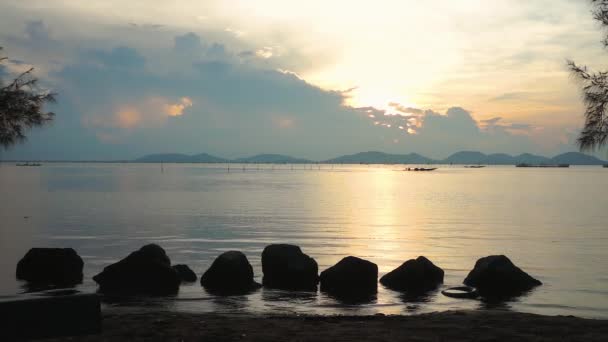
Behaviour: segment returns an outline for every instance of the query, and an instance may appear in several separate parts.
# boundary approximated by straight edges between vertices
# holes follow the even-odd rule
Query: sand
[[[168,312],[122,313],[104,313],[102,334],[95,335],[56,339],[56,341],[265,341],[556,341],[608,341],[608,321],[576,318],[571,316],[544,316],[531,314],[499,311],[452,311],[411,316],[270,316],[195,314]]]

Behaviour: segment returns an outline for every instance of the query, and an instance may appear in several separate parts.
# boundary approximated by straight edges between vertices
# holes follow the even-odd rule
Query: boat
[[[16,166],[40,166],[43,164],[37,163],[31,163],[27,162],[25,163],[17,163]]]
[[[437,169],[438,168],[411,168],[407,167],[409,168],[404,169],[404,171],[433,171]]]
[[[468,168],[483,168],[486,166],[484,165],[466,165],[463,167]]]
[[[516,167],[537,168],[569,168],[570,166],[570,164],[535,164],[519,163],[521,164],[516,164]]]

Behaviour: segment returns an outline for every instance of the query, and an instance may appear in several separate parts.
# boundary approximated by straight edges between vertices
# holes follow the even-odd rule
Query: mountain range
[[[568,152],[549,158],[542,156],[526,153],[515,156],[503,153],[487,154],[475,151],[461,151],[453,154],[447,158],[442,160],[431,159],[416,153],[404,154],[391,154],[375,151],[369,151],[349,155],[345,155],[322,161],[316,161],[277,154],[261,154],[248,157],[233,159],[223,158],[204,153],[193,155],[175,153],[161,154],[152,154],[134,160],[134,162],[149,163],[158,163],[162,162],[173,163],[258,163],[281,164],[305,164],[316,163],[339,164],[468,164],[493,165],[513,165],[521,163],[532,164],[559,164],[582,165],[602,165],[608,163],[595,157],[578,152]]]

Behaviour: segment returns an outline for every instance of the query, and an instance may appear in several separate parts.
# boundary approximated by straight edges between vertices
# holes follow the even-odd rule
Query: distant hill
[[[486,160],[488,156],[480,152],[474,151],[462,151],[453,154],[444,160],[443,162],[447,164],[486,164]]]
[[[556,156],[551,158],[551,162],[557,164],[585,165],[601,165],[607,163],[593,156],[590,156],[582,153],[576,152],[568,152]]]
[[[522,163],[535,165],[544,164],[550,164],[552,163],[550,159],[545,157],[526,153],[519,155],[515,157],[515,161],[514,164],[518,164]]]
[[[355,154],[342,156],[324,161],[324,163],[339,164],[413,164],[424,164],[437,163],[435,161],[415,153],[405,154],[406,155],[390,154],[374,151],[370,151],[368,152],[363,152]]]
[[[477,164],[486,165],[513,165],[521,163],[532,164],[559,164],[582,165],[600,165],[608,163],[595,157],[577,152],[569,152],[550,158],[526,153],[515,156],[503,153],[487,154],[476,151],[462,151],[455,153],[443,160],[435,160],[416,153],[404,154],[392,154],[375,151],[367,151],[354,154],[341,156],[320,162],[334,164],[442,164],[473,165]],[[316,163],[316,161],[277,154],[263,154],[231,160],[204,153],[193,155],[174,153],[166,154],[153,154],[138,158],[133,162],[150,163],[158,163],[162,162],[171,163],[254,163],[290,164],[303,164]]]
[[[136,159],[135,162],[148,163],[158,163],[162,162],[171,163],[225,163],[229,160],[218,157],[210,155],[205,153],[194,155],[190,155],[174,153],[169,153],[167,154],[155,154],[147,155],[143,157]]]
[[[286,164],[303,164],[314,163],[313,161],[305,159],[296,158],[289,156],[277,154],[260,154],[254,156],[234,159],[233,162],[240,163],[263,163]]]

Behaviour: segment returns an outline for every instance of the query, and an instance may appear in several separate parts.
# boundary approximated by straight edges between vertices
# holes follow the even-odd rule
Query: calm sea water
[[[312,166],[271,165],[255,166],[220,165],[165,164],[163,170],[156,164],[46,164],[41,167],[18,167],[6,163],[0,165],[0,295],[9,296],[23,291],[14,277],[16,262],[33,246],[74,247],[85,261],[85,281],[78,289],[89,293],[97,289],[91,278],[104,267],[145,244],[154,242],[164,247],[174,263],[187,263],[200,276],[218,254],[228,250],[242,250],[254,267],[257,280],[261,281],[260,251],[270,243],[294,243],[315,258],[322,271],[350,254],[378,263],[381,276],[409,259],[423,254],[446,271],[445,286],[459,285],[479,257],[494,254],[506,254],[518,265],[545,284],[530,294],[499,306],[506,309],[545,314],[571,314],[585,317],[608,318],[608,170],[597,167],[575,167],[568,169],[524,169],[512,167],[489,167],[479,170],[446,165],[431,173],[400,172],[401,166]],[[380,286],[377,300],[363,305],[345,305],[321,293],[293,293],[263,289],[247,296],[213,297],[196,284],[182,286],[176,298],[139,299],[128,303],[106,304],[197,312],[297,313],[316,314],[405,314],[456,309],[482,309],[489,306],[479,301],[448,298],[436,292],[424,298],[410,299]]]

